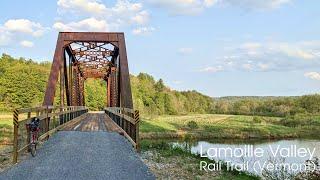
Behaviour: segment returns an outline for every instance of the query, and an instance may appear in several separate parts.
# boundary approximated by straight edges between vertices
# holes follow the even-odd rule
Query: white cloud
[[[224,70],[225,69],[221,66],[217,66],[213,67],[214,66],[208,66],[210,67],[206,67],[200,70],[200,72],[207,72],[214,73],[219,72]]]
[[[117,2],[114,7],[110,8],[111,13],[112,13],[116,15],[125,16],[129,14],[133,14],[136,13],[143,11],[142,8],[144,6],[140,3],[132,3],[127,0],[117,0]]]
[[[262,46],[261,43],[255,42],[247,42],[245,43],[240,46],[244,49],[248,49],[251,50],[255,49],[253,50],[260,48]]]
[[[316,57],[313,53],[302,47],[300,47],[296,45],[291,45],[287,43],[281,43],[277,44],[273,44],[271,48],[272,50],[281,52],[286,54],[291,57],[294,57],[308,60],[309,59],[314,59]]]
[[[150,17],[150,16],[148,11],[143,9],[143,5],[140,3],[132,3],[127,0],[117,0],[116,4],[111,8],[109,10],[110,17],[110,21],[117,21],[115,22],[119,24],[119,26],[132,25],[145,25],[149,23]]]
[[[245,53],[251,56],[259,56],[260,54],[259,50],[262,46],[262,44],[255,42],[247,42],[243,44],[242,44],[240,48],[246,51]]]
[[[25,47],[30,48],[34,46],[34,43],[30,41],[24,40],[25,41],[21,41],[20,44],[21,46]]]
[[[245,53],[249,55],[259,55],[264,54],[277,53],[285,55],[289,57],[298,58],[308,60],[316,58],[317,56],[312,47],[310,49],[310,45],[315,45],[315,42],[311,43],[303,42],[299,43],[277,42],[267,42],[263,44],[258,42],[247,42],[240,45],[241,49],[245,50]],[[316,44],[319,46],[320,48],[320,44]]]
[[[206,9],[216,5],[229,5],[246,9],[261,10],[274,9],[291,2],[291,0],[144,0],[157,7],[165,9],[172,15],[196,15],[202,12]]]
[[[148,35],[155,31],[155,28],[153,27],[139,27],[141,28],[137,28],[132,31],[133,34],[138,35]]]
[[[262,63],[258,63],[258,65],[257,66],[261,69],[259,70],[265,71],[269,69],[270,67],[270,65],[268,64]]]
[[[29,34],[36,37],[42,36],[45,31],[46,27],[45,29],[40,23],[33,22],[27,19],[12,19],[5,22],[5,23],[3,27],[8,31],[11,32],[17,32]]]
[[[227,61],[226,64],[228,66],[233,66],[234,64],[234,62],[232,61]]]
[[[227,49],[225,48],[221,49],[222,56],[215,59],[215,65],[218,66],[218,65],[222,66],[224,70],[257,71],[290,71],[295,70],[308,69],[320,66],[320,40],[314,40],[312,41],[282,42],[273,41],[259,42],[246,42],[239,44],[232,43],[232,45],[229,45]]]
[[[184,48],[180,48],[178,51],[179,53],[184,55],[191,54],[193,51],[193,49],[189,47],[182,47]]]
[[[253,70],[253,68],[252,64],[248,63],[244,64],[241,66],[246,70]]]
[[[104,20],[98,20],[94,18],[89,18],[77,22],[73,22],[65,24],[61,22],[56,22],[53,26],[53,28],[59,31],[92,31],[96,32],[101,31],[109,31],[109,24]]]
[[[2,27],[0,25],[0,46],[4,46],[8,45],[11,41],[11,35],[13,35]]]
[[[0,46],[7,46],[14,42],[18,42],[27,35],[29,35],[35,37],[39,37],[43,35],[49,28],[45,27],[43,27],[40,23],[31,21],[27,19],[8,19],[4,24],[0,25]]]
[[[150,18],[149,13],[146,11],[142,11],[138,13],[131,18],[133,23],[140,25],[147,24]]]
[[[320,80],[320,73],[316,72],[307,72],[303,75],[306,77],[314,80]]]
[[[58,6],[58,10],[62,16],[67,13],[72,14],[81,15],[78,17],[83,18],[84,15],[87,18],[80,21],[68,22],[69,23],[56,22],[54,26],[56,30],[57,29],[65,29],[69,31],[76,29],[82,31],[89,30],[83,24],[89,24],[90,28],[95,30],[98,29],[98,31],[103,30],[115,31],[119,29],[119,27],[130,26],[145,26],[149,23],[150,19],[150,15],[148,11],[144,9],[142,3],[133,3],[127,0],[117,0],[114,6],[107,6],[102,2],[98,0],[60,0],[57,2]],[[81,22],[82,24],[76,24]]]
[[[149,3],[157,7],[163,8],[168,10],[171,15],[196,15],[200,13],[205,9],[214,5],[217,1],[218,0],[147,0]]]
[[[203,2],[206,7],[210,7],[214,5],[218,0],[204,0],[204,2]]]
[[[222,3],[228,4],[234,6],[240,7],[246,9],[262,10],[273,9],[277,8],[285,4],[287,4],[291,2],[291,0],[221,0]]]
[[[90,13],[97,14],[101,14],[106,13],[107,9],[105,5],[95,0],[58,0],[57,4],[61,9],[74,11]]]

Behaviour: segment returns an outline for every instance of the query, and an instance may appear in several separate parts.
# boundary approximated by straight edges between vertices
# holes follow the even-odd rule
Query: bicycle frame
[[[39,128],[38,127],[36,131],[30,131],[31,135],[30,141],[32,141],[29,143],[33,144],[31,143],[37,143],[38,137]]]
[[[29,152],[31,152],[32,156],[35,156],[37,143],[38,139],[38,134],[40,130],[40,128],[38,127],[35,128],[35,127],[32,128],[30,124],[26,124],[26,127],[30,134],[29,145]]]

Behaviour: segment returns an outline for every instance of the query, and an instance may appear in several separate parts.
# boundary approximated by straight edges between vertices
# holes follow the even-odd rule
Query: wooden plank
[[[28,150],[27,149],[30,144],[26,144],[26,145],[22,147],[22,148],[18,150],[18,154],[21,152],[26,151],[24,150]]]
[[[134,109],[127,108],[123,108],[124,111],[128,113],[132,113],[133,114],[134,113]]]
[[[127,121],[133,124],[135,124],[136,123],[134,119],[129,116],[125,115],[126,114],[122,114],[115,112],[111,112],[114,114],[119,117],[121,117]]]
[[[39,140],[43,140],[44,139],[48,136],[50,136],[57,131],[60,130],[64,129],[65,127],[70,125],[71,124],[76,122],[82,120],[82,118],[87,114],[84,114],[67,122],[47,132],[43,134],[39,137]]]
[[[136,150],[136,144],[132,138],[119,126],[108,116],[106,116],[108,123],[109,126],[113,126],[112,129],[113,127],[114,131],[119,132],[117,131],[121,132],[118,134],[124,135],[129,141],[133,146]]]
[[[73,129],[73,127],[85,118],[88,114],[84,114],[80,116],[64,124],[67,124],[59,129],[61,130],[69,130]]]
[[[136,123],[135,119],[131,118],[131,117],[124,114],[122,115],[124,119],[134,125],[136,124]]]

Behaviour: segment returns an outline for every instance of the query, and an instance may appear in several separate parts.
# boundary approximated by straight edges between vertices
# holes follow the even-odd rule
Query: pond
[[[320,158],[320,140],[306,140],[296,139],[294,140],[262,141],[239,141],[235,140],[215,141],[207,140],[185,141],[167,141],[172,146],[178,146],[194,154],[199,154],[210,159],[217,161],[222,161],[233,167],[237,167],[237,170],[249,172],[260,176],[264,170],[269,170],[271,171],[283,169],[294,174],[298,172],[305,171],[308,167],[306,161],[315,158]],[[205,162],[198,165],[205,167]]]

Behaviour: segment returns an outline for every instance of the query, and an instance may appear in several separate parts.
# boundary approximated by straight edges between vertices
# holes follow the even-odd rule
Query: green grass
[[[179,136],[182,137],[188,134],[197,138],[210,138],[214,137],[233,138],[320,138],[320,135],[316,133],[320,128],[320,126],[313,125],[311,126],[304,126],[290,127],[282,125],[282,118],[276,117],[249,116],[239,115],[230,115],[208,114],[192,114],[194,115],[175,116],[163,115],[165,116],[160,116],[150,119],[143,118],[141,123],[140,130],[143,138],[149,138],[162,137],[175,137]],[[188,122],[195,121],[198,127],[197,129],[192,129],[188,126]],[[314,120],[319,122],[319,119]]]
[[[4,144],[11,143],[12,139],[13,124],[12,119],[12,114],[2,112],[1,114],[0,112],[0,144]]]
[[[13,126],[13,123],[11,119],[0,119],[0,127],[1,125],[6,126]]]

